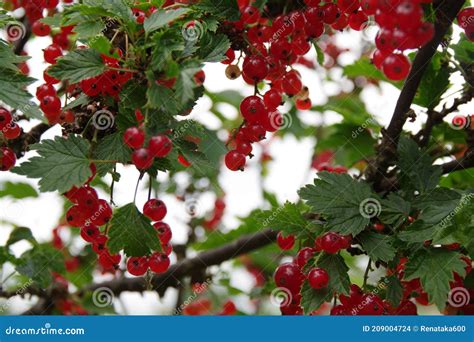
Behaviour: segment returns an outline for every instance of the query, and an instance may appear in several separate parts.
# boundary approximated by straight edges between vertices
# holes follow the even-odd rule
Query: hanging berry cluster
[[[145,204],[143,210],[144,215],[152,220],[157,222],[153,224],[161,243],[162,252],[153,252],[150,256],[130,257],[127,262],[127,269],[129,273],[135,276],[141,276],[145,274],[149,268],[153,273],[164,273],[169,267],[170,263],[169,256],[172,251],[172,246],[170,243],[172,236],[172,232],[168,224],[162,221],[165,217],[167,213],[167,209],[165,204],[163,201],[156,199],[150,199]]]
[[[21,132],[21,128],[13,119],[11,112],[4,108],[0,107],[0,140],[10,140],[15,139],[20,136]],[[16,160],[16,156],[14,152],[11,148],[7,147],[0,147],[0,171],[8,171],[15,166]]]

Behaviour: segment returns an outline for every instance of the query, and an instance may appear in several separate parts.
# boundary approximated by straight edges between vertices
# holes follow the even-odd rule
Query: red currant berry
[[[43,98],[47,96],[51,96],[56,97],[57,95],[56,89],[55,89],[53,85],[47,83],[39,86],[36,91],[36,95],[37,99],[41,101]]]
[[[194,75],[194,80],[196,84],[196,85],[200,86],[204,84],[206,77],[205,71],[201,70]]]
[[[265,58],[259,55],[252,55],[248,56],[244,59],[243,68],[243,72],[245,76],[251,79],[256,83],[262,81],[268,74],[268,67]]]
[[[60,46],[56,44],[52,44],[50,45],[44,49],[44,59],[47,63],[51,64],[55,64],[57,59],[63,55],[62,50]]]
[[[145,148],[141,148],[136,150],[132,153],[132,161],[135,166],[140,170],[145,170],[151,167],[152,165],[154,160],[153,156],[149,150]]]
[[[15,166],[16,160],[16,156],[14,152],[10,148],[6,147],[0,147],[0,171],[8,171]]]
[[[156,230],[159,238],[161,242],[161,244],[165,244],[169,243],[172,237],[172,232],[169,225],[163,222],[157,222],[153,225]]]
[[[37,21],[33,23],[32,28],[32,33],[40,37],[48,36],[50,34],[51,30],[50,26],[41,22],[42,21]]]
[[[149,267],[153,272],[158,274],[167,271],[169,267],[170,263],[169,257],[166,254],[162,253],[154,253],[150,256],[149,261]]]
[[[280,231],[277,236],[277,243],[280,249],[284,250],[288,250],[292,249],[295,243],[295,236],[290,234],[286,236],[285,237],[281,231]]]
[[[142,147],[145,140],[145,134],[142,130],[137,127],[130,127],[124,132],[123,139],[124,143],[128,146],[134,149],[138,149],[138,148]]]
[[[81,228],[80,233],[81,237],[85,240],[84,241],[91,243],[94,242],[99,235],[100,235],[100,231],[98,227],[94,225],[86,225]]]
[[[401,54],[392,54],[387,56],[384,61],[382,65],[382,69],[385,75],[391,80],[397,81],[405,79],[408,75],[410,71],[411,66],[409,60],[405,55]]]
[[[258,8],[252,6],[248,6],[244,8],[243,8],[241,12],[241,19],[243,23],[249,25],[254,24],[258,22],[260,18],[260,13],[258,9]]]
[[[341,236],[338,234],[333,232],[329,232],[325,234],[324,234],[321,239],[321,247],[326,253],[333,254],[337,253],[341,248]]]
[[[313,248],[309,247],[305,247],[298,252],[296,258],[296,264],[302,269],[313,256],[315,252],[315,251]]]
[[[148,269],[149,265],[147,257],[143,256],[144,257],[130,257],[127,262],[127,269],[129,273],[135,276],[141,276],[145,274]]]
[[[61,102],[58,96],[45,96],[41,101],[40,106],[43,111],[47,117],[48,119],[59,118],[59,117],[61,113]],[[49,120],[52,121],[54,120]]]
[[[299,293],[300,286],[301,286],[304,279],[304,276],[297,265],[293,263],[285,263],[278,266],[275,272],[274,277],[275,282],[277,286],[286,288],[293,293]]]
[[[243,170],[246,163],[246,159],[245,155],[234,150],[235,151],[230,151],[226,154],[225,159],[225,163],[228,169],[232,171],[234,171]]]
[[[6,126],[10,124],[13,118],[10,112],[4,108],[0,107],[0,130],[3,130]]]
[[[320,268],[314,268],[309,272],[308,276],[308,280],[311,287],[315,289],[321,289],[327,287],[327,286],[329,282],[329,276],[327,272],[324,269]]]
[[[266,113],[266,109],[263,101],[260,97],[256,96],[249,96],[244,99],[240,105],[240,110],[242,115],[246,121],[251,122],[260,122]]]
[[[16,123],[15,122],[11,122],[10,124],[5,127],[2,131],[5,138],[5,139],[10,140],[12,140],[18,138],[21,134],[21,130],[20,126]]]
[[[253,149],[251,143],[246,141],[238,141],[236,145],[236,151],[246,156],[250,155],[251,154]]]
[[[264,103],[266,107],[270,110],[274,110],[279,106],[282,104],[282,97],[281,93],[276,90],[272,89],[271,89],[264,94]]]
[[[148,148],[154,157],[162,158],[167,156],[171,151],[173,146],[172,142],[167,136],[163,135],[159,135],[151,138],[149,142]]]
[[[160,221],[165,217],[167,213],[167,209],[165,204],[163,201],[156,199],[149,199],[145,204],[143,208],[143,211],[144,215],[151,219],[153,221]]]

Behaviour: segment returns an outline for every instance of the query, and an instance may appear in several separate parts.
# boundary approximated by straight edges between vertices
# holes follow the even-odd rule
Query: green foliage
[[[144,25],[144,31],[148,34],[159,29],[164,27],[169,24],[173,21],[188,13],[189,9],[185,8],[179,8],[170,10],[160,9],[156,10],[150,17],[145,20]]]
[[[81,185],[91,176],[90,163],[88,156],[90,145],[86,140],[78,136],[70,135],[67,139],[62,137],[57,137],[53,140],[45,140],[38,144],[32,145],[31,149],[35,150],[40,155],[31,158],[12,170],[15,173],[26,176],[29,178],[38,178],[41,192],[56,191],[63,193],[69,190],[72,186]]]
[[[55,78],[62,80],[66,80],[72,83],[76,83],[102,74],[107,69],[100,55],[96,50],[88,49],[80,49],[69,53],[63,57],[59,58],[56,64],[52,66],[48,73]]]
[[[32,244],[36,244],[36,240],[33,235],[30,229],[25,227],[17,227],[11,232],[6,244],[6,248],[20,241],[25,240],[31,242]]]
[[[122,250],[128,256],[141,256],[148,255],[154,251],[161,251],[161,245],[156,231],[151,224],[149,219],[139,212],[134,203],[130,203],[116,210],[112,219],[109,234],[108,246],[111,253],[117,253]]]
[[[379,261],[388,262],[392,260],[395,256],[396,250],[392,245],[392,237],[385,235],[367,231],[362,233],[357,236],[357,240],[361,245],[368,255],[373,261]]]
[[[0,198],[9,197],[15,199],[35,198],[38,197],[38,192],[31,185],[26,183],[16,182],[5,181],[5,182],[0,183]]]
[[[119,132],[108,135],[99,142],[94,151],[94,159],[101,161],[112,161],[125,164],[131,160],[131,156],[132,152],[130,148],[123,142],[123,135]],[[102,176],[111,171],[116,163],[106,162],[96,164],[97,172],[101,177]]]

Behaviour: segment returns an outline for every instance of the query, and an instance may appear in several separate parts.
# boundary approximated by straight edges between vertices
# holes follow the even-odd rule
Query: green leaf
[[[236,0],[202,0],[197,3],[194,7],[204,12],[207,12],[216,15],[229,21],[236,21],[240,19],[240,13],[237,2]]]
[[[8,197],[16,199],[37,198],[38,194],[36,190],[30,184],[18,182],[13,182],[7,181],[0,184],[0,198]]]
[[[222,34],[217,34],[205,33],[200,42],[200,47],[198,51],[199,56],[203,62],[219,62],[225,59],[225,54],[230,46],[230,42],[226,35]]]
[[[197,86],[194,80],[194,75],[201,69],[201,65],[196,65],[195,63],[191,63],[191,64],[183,67],[180,71],[175,86],[175,97],[184,104],[190,100],[194,100],[194,94],[195,96],[194,90]]]
[[[168,113],[177,114],[180,105],[174,95],[174,92],[170,89],[164,86],[160,85],[155,82],[152,82],[147,91],[148,104],[147,105],[151,108],[155,108],[160,109]]]
[[[131,158],[132,151],[128,146],[124,144],[123,140],[123,136],[121,132],[116,132],[105,137],[100,141],[95,149],[94,154],[94,158],[97,160],[110,161],[114,161],[125,164],[129,162]],[[103,176],[110,171],[111,171],[116,163],[110,162],[105,162],[103,163],[96,163],[97,172],[99,176]]]
[[[313,107],[313,110],[321,112],[330,111],[340,114],[344,119],[346,123],[364,127],[369,127],[378,126],[376,120],[368,113],[364,103],[362,101],[358,95],[351,93],[343,94],[336,96],[330,97],[325,105],[317,106]]]
[[[72,83],[77,83],[85,79],[88,79],[102,74],[106,69],[106,67],[99,52],[91,49],[80,49],[71,52],[65,56],[58,59],[56,64],[51,67],[48,72],[52,76],[61,80],[66,80]]]
[[[445,62],[444,63],[442,54],[437,52],[427,67],[417,91],[414,101],[415,104],[422,106],[426,108],[433,109],[438,105],[441,100],[442,95],[448,90],[450,84],[449,80],[450,76],[450,71]]]
[[[380,216],[380,219],[383,223],[393,225],[395,229],[399,227],[408,217],[411,211],[411,204],[403,199],[402,197],[394,193],[390,193],[387,198],[382,200],[382,212]]]
[[[73,186],[82,185],[92,174],[89,166],[90,162],[88,157],[89,147],[89,143],[84,139],[78,136],[71,135],[67,138],[61,137],[57,137],[53,140],[45,140],[40,143],[31,146],[31,150],[36,150],[39,155],[31,158],[12,170],[16,174],[23,175],[34,179],[38,178],[41,192],[56,191],[62,193],[66,192]]]
[[[114,214],[111,223],[108,245],[111,253],[117,253],[123,249],[127,256],[141,256],[148,255],[154,251],[161,251],[161,244],[157,234],[149,219],[139,212],[134,203],[130,203],[118,209]]]
[[[450,47],[454,50],[454,56],[456,60],[462,63],[466,63],[468,65],[472,64],[472,62],[474,59],[474,47],[471,41],[469,41],[464,33],[462,33],[461,38],[459,42],[451,45]]]
[[[405,270],[405,280],[410,280],[419,278],[424,291],[428,294],[430,302],[435,304],[442,311],[445,307],[450,289],[449,283],[454,280],[454,272],[458,273],[463,278],[465,274],[465,262],[461,259],[461,255],[457,252],[440,248],[434,249],[429,249],[423,248],[416,253],[413,257],[409,258]]]
[[[178,51],[183,51],[185,46],[183,40],[182,33],[172,30],[166,30],[155,33],[152,38],[153,42],[152,58],[151,63],[153,70],[160,71],[166,69],[172,57],[173,52]]]
[[[26,240],[32,243],[32,244],[36,244],[36,240],[33,235],[30,229],[25,227],[17,227],[11,232],[6,244],[7,248],[8,247],[18,242],[24,240]]]
[[[105,26],[103,22],[100,20],[93,19],[95,20],[82,21],[77,24],[74,28],[74,32],[78,35],[78,39],[87,39],[96,36],[102,32]]]
[[[379,261],[389,262],[394,258],[396,253],[396,249],[391,245],[392,238],[389,236],[377,233],[371,231],[363,232],[357,236],[357,240],[361,245],[363,249],[373,261]]]
[[[304,310],[305,314],[308,314],[319,308],[324,302],[328,302],[332,300],[334,293],[341,294],[348,294],[350,289],[350,280],[348,274],[349,269],[340,255],[330,254],[323,254],[317,262],[317,266],[326,270],[329,276],[329,283],[327,287],[319,290],[316,290],[311,287],[307,280],[303,285],[301,292],[302,297],[301,304]]]
[[[403,293],[404,289],[397,275],[393,274],[384,278],[384,281],[386,285],[386,299],[395,307],[399,305],[403,296]]]
[[[301,212],[302,208],[296,204],[287,202],[282,206],[268,210],[262,211],[257,215],[261,221],[262,228],[272,228],[276,230],[282,231],[288,234],[293,234],[298,236],[303,235],[308,233],[307,228],[309,231],[309,223],[303,216]]]
[[[381,71],[377,69],[370,59],[366,57],[362,57],[362,58],[358,60],[354,63],[350,65],[345,66],[343,71],[344,75],[349,76],[347,77],[355,78],[360,76],[365,77],[369,79],[381,80],[391,84],[398,88],[402,88],[403,82],[395,82],[388,79],[385,76]]]
[[[423,193],[428,192],[437,186],[442,173],[442,168],[438,165],[432,165],[432,159],[426,151],[420,150],[417,144],[413,140],[406,137],[401,137],[398,148],[399,157],[398,164],[400,171],[400,181],[403,187]]]
[[[317,61],[319,65],[323,65],[324,64],[325,56],[324,52],[318,44],[316,40],[313,40],[313,45],[315,48],[317,57]]]
[[[16,269],[20,274],[30,278],[34,281],[37,282],[40,287],[45,288],[49,286],[53,280],[51,272],[63,273],[65,272],[64,259],[62,253],[46,243],[41,245],[38,245],[22,254],[16,267]]]
[[[159,9],[155,11],[152,15],[145,20],[144,25],[144,31],[148,34],[161,28],[165,26],[189,12],[189,9],[185,8],[179,8],[175,9],[169,9],[167,10],[163,9]]]
[[[23,113],[30,118],[38,119],[44,122],[44,117],[36,104],[31,101],[32,95],[24,89],[35,81],[35,79],[25,76],[17,70],[6,68],[2,65],[0,68],[0,100],[10,107],[14,108]]]
[[[121,19],[128,23],[130,22],[134,22],[135,19],[132,12],[129,2],[126,0],[83,0],[82,3],[88,6],[91,13],[89,14],[105,14],[100,10],[105,10],[108,15],[117,19]],[[77,7],[72,7],[71,10],[73,10]]]
[[[355,180],[350,176],[346,174],[335,174],[326,172],[322,172],[317,175],[321,178],[314,180],[314,185],[308,185],[300,190],[299,194],[316,213],[322,214],[327,221],[327,225],[330,230],[338,232],[345,235],[349,234],[356,235],[363,231],[369,223],[371,218],[376,216],[380,213],[381,209],[380,201],[377,195],[372,192],[370,186],[366,183]]]

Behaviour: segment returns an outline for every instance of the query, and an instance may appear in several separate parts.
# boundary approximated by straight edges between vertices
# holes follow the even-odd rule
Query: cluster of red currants
[[[102,55],[102,59],[109,70],[98,76],[84,80],[80,82],[80,87],[84,93],[90,97],[96,97],[100,95],[113,97],[117,99],[121,91],[124,84],[132,78],[132,73],[127,71],[121,70],[121,68],[119,60],[110,56]],[[118,50],[120,55],[120,50]]]
[[[132,154],[132,163],[140,170],[145,170],[151,167],[155,158],[164,158],[171,152],[173,145],[172,140],[165,135],[159,135],[153,136],[149,139],[147,147],[143,147],[146,139],[145,131],[142,128],[133,126],[127,129],[123,135],[123,140],[125,144],[134,150]],[[137,113],[137,117],[140,122],[143,118],[138,110]]]
[[[378,69],[382,70],[386,77],[391,80],[397,81],[405,79],[410,71],[411,65],[409,60],[402,52],[406,50],[419,48],[426,44],[433,38],[435,30],[433,24],[424,20],[424,12],[422,6],[423,3],[431,3],[433,0],[385,0],[381,1],[375,0],[364,0],[362,3],[362,9],[369,15],[374,15],[376,23],[379,25],[380,29],[376,37],[375,42],[377,49],[373,55],[373,63]]]
[[[464,30],[467,37],[470,41],[474,41],[474,7],[469,7],[465,8],[459,13],[457,17],[458,23]]]
[[[143,276],[149,268],[153,273],[164,273],[169,267],[170,263],[169,256],[172,251],[172,246],[170,242],[172,237],[172,232],[168,224],[162,221],[165,217],[167,213],[167,209],[165,204],[163,201],[156,199],[150,199],[145,204],[143,210],[144,215],[151,219],[153,221],[158,221],[153,224],[161,244],[162,252],[153,252],[150,256],[130,257],[127,262],[127,269],[129,273],[135,276]]]
[[[14,121],[11,113],[6,109],[0,106],[0,140],[3,136],[3,139],[8,140],[15,139],[20,136],[21,132],[20,126]],[[16,156],[14,152],[11,148],[7,147],[0,147],[0,171],[8,171],[15,166],[16,162]]]

